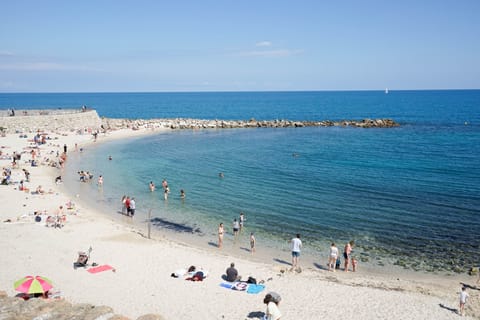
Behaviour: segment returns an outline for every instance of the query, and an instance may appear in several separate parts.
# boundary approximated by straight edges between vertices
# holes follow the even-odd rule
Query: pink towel
[[[115,269],[111,266],[109,265],[102,265],[94,267],[88,269],[87,271],[93,274],[94,273],[96,273],[109,270],[113,270]]]

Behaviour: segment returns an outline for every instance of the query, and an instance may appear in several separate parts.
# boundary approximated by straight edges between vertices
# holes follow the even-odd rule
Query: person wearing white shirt
[[[292,270],[293,270],[297,269],[298,265],[298,261],[300,254],[302,246],[302,242],[300,239],[300,234],[297,234],[296,237],[291,240],[292,262]]]

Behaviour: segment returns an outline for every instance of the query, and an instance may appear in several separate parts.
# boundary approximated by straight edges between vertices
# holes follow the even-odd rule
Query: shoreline
[[[363,269],[356,273],[331,273],[315,267],[305,260],[300,260],[304,271],[299,274],[284,271],[289,267],[289,251],[276,257],[283,262],[267,263],[227,252],[220,252],[215,248],[209,249],[194,247],[167,236],[150,240],[139,234],[139,230],[109,218],[97,211],[81,198],[72,200],[78,203],[79,215],[68,215],[65,227],[61,229],[41,228],[32,222],[1,223],[2,233],[10,236],[0,245],[7,262],[13,261],[0,274],[0,285],[5,288],[23,275],[17,272],[44,273],[55,269],[51,276],[67,299],[76,302],[86,302],[106,304],[113,307],[116,312],[132,317],[148,313],[160,313],[167,319],[175,318],[188,319],[197,314],[200,319],[218,319],[222,313],[229,319],[244,319],[250,311],[264,311],[261,295],[249,295],[239,292],[230,292],[218,286],[221,281],[220,276],[231,261],[235,261],[242,275],[249,274],[265,280],[272,278],[267,284],[267,292],[272,290],[280,293],[284,299],[281,309],[287,319],[293,319],[300,315],[306,319],[317,319],[319,314],[336,315],[339,307],[346,310],[350,304],[343,305],[340,299],[346,296],[359,307],[351,315],[361,319],[369,319],[371,307],[366,300],[356,301],[368,298],[379,299],[379,305],[389,305],[398,300],[412,304],[418,319],[428,317],[450,319],[459,316],[439,307],[440,302],[452,308],[457,308],[457,293],[460,282],[474,284],[474,278],[463,275],[446,276],[411,272],[393,274],[377,272],[370,273]],[[1,186],[9,189],[1,194],[10,209],[0,215],[3,221],[14,216],[10,212],[23,212],[43,208],[53,211],[59,203],[66,203],[71,198],[62,185],[56,186],[53,181],[58,169],[42,167],[32,168],[32,180],[36,180],[55,193],[41,196],[26,196],[10,186]],[[115,265],[116,273],[104,273],[98,284],[92,282],[92,276],[79,270],[73,272],[71,265],[75,258],[76,251],[88,248],[89,242],[93,247],[93,261],[100,259]],[[168,277],[174,270],[191,264],[200,265],[209,270],[211,276],[199,285]],[[159,132],[147,129],[115,131],[105,137],[100,136],[98,143]],[[117,288],[104,288],[118,281],[118,277],[139,283],[139,289],[121,286],[122,290],[132,290],[132,301],[125,301],[120,294],[115,295]],[[63,136],[63,139],[86,147],[93,142],[89,136]],[[393,305],[393,310],[379,311],[383,315],[394,313],[398,319],[407,319],[405,306]],[[333,302],[336,307],[332,310],[326,306],[312,306],[311,302],[317,299]],[[194,298],[199,296],[220,299],[222,305],[213,304]],[[480,314],[477,306],[471,303],[467,306],[467,315]],[[33,258],[47,255],[53,261],[32,262]],[[312,293],[312,300],[296,296],[305,291]],[[161,292],[170,303],[158,303],[158,296]],[[39,238],[31,238],[25,235],[25,231],[35,231]],[[187,296],[189,301],[184,305],[173,306],[177,302],[183,301]],[[10,134],[7,138],[15,143],[18,137]],[[229,317],[232,308],[240,317]],[[145,275],[154,275],[160,282],[153,281]],[[469,295],[478,297],[478,291],[471,290]],[[58,136],[58,145],[63,146],[62,136]],[[18,196],[18,203],[13,202],[14,196]],[[192,306],[189,314],[186,306]],[[9,295],[15,292],[9,289]],[[152,293],[158,289],[160,293]]]

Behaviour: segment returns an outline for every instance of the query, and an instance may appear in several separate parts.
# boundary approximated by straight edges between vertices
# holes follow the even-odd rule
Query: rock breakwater
[[[327,127],[335,126],[342,127],[375,128],[390,128],[399,126],[398,123],[391,119],[374,119],[352,120],[332,121],[328,120],[320,121],[303,121],[281,120],[257,120],[253,119],[247,120],[207,120],[180,118],[174,119],[152,119],[148,120],[144,119],[120,119],[102,118],[102,125],[108,129],[115,129],[130,128],[134,129],[145,128],[153,128],[186,129],[217,129],[240,128],[279,128],[302,127],[314,127],[312,126]]]
[[[333,121],[329,120],[319,121],[270,120],[258,120],[254,119],[246,120],[208,120],[183,118],[169,119],[119,119],[100,117],[95,110],[63,109],[46,109],[44,110],[17,110],[14,116],[10,116],[5,113],[0,113],[0,131],[6,133],[25,133],[41,131],[71,131],[92,132],[96,130],[108,129],[112,130],[129,128],[133,129],[148,128],[165,128],[177,130],[182,129],[217,129],[240,128],[274,128],[307,127],[317,126],[326,127],[336,126],[341,127],[376,128],[388,128],[400,126],[393,119],[373,119]]]

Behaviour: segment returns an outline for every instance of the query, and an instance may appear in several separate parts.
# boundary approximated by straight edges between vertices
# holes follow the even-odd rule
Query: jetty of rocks
[[[292,128],[317,126],[328,127],[334,126],[345,127],[372,128],[385,128],[398,127],[398,123],[391,119],[371,119],[330,121],[332,120],[316,121],[270,120],[258,120],[254,119],[244,120],[208,120],[183,118],[167,119],[120,119],[100,117],[94,109],[45,109],[43,110],[16,110],[14,115],[5,111],[0,113],[0,132],[7,133],[22,133],[42,131],[78,131],[91,132],[95,130],[112,130],[128,128],[134,129],[147,128],[192,129],[215,129],[238,128]]]
[[[328,120],[322,121],[303,121],[281,120],[257,120],[253,119],[247,120],[207,120],[180,118],[174,119],[149,119],[151,120],[138,119],[134,120],[130,119],[115,119],[105,118],[101,120],[105,127],[110,129],[129,128],[136,129],[144,127],[158,127],[174,129],[216,129],[239,128],[268,128],[311,127],[317,126],[326,127],[336,126],[343,127],[376,128],[388,128],[400,126],[399,124],[391,119],[374,119],[352,120],[332,121]]]

